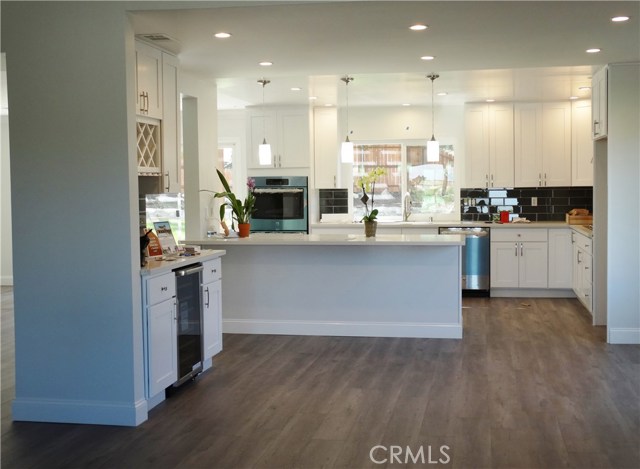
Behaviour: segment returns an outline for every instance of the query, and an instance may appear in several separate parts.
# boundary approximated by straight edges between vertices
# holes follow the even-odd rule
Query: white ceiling
[[[434,90],[448,92],[447,97],[435,97],[438,103],[474,102],[492,98],[498,101],[565,100],[571,95],[589,97],[589,91],[579,91],[577,87],[590,85],[591,72],[606,63],[640,61],[640,1],[501,1],[497,2],[477,1],[371,1],[277,2],[228,1],[224,2],[190,2],[189,9],[177,9],[175,4],[149,2],[156,10],[132,12],[132,22],[136,34],[163,33],[174,39],[157,43],[178,53],[183,68],[217,82],[219,109],[239,108],[262,103],[262,87],[256,81],[263,76],[272,81],[265,89],[265,103],[270,104],[306,104],[311,96],[318,96],[315,105],[333,104],[345,105],[345,85],[339,78],[348,74],[356,79],[349,85],[349,105],[425,105],[431,102],[431,85],[426,75],[432,72],[440,74]],[[632,17],[627,23],[611,23],[610,17],[624,14]],[[415,32],[408,29],[414,22],[429,25],[428,30]],[[230,32],[233,36],[227,40],[214,39],[213,34],[220,31]],[[272,61],[274,65],[268,68],[257,65],[262,60]],[[587,54],[585,50],[594,47],[602,49],[599,54]],[[434,55],[436,59],[428,62],[419,59],[425,55]],[[303,91],[290,91],[293,86],[301,87]]]

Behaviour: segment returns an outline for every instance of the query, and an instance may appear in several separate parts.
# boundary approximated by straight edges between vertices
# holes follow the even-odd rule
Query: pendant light
[[[431,80],[431,93],[432,115],[432,135],[431,139],[427,143],[427,161],[432,163],[440,161],[439,148],[439,142],[435,138],[434,128],[435,126],[435,113],[434,90],[434,81],[440,76],[437,74],[431,74],[426,76]]]
[[[341,159],[342,163],[353,163],[354,157],[354,148],[353,144],[349,139],[349,112],[348,89],[348,84],[355,78],[347,76],[341,78],[341,81],[345,82],[346,90],[346,125],[347,129],[346,138],[341,147]]]
[[[258,159],[260,165],[270,166],[272,163],[271,145],[267,143],[266,138],[266,116],[263,120],[263,142],[259,145],[258,150]],[[263,113],[265,105],[264,90],[265,86],[270,83],[270,80],[263,78],[258,80],[258,83],[262,84],[262,97]]]

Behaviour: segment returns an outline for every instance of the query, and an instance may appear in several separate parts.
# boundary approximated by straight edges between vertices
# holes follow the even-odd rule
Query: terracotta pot
[[[376,233],[377,225],[377,221],[364,221],[365,229],[365,236],[368,237],[375,237]]]
[[[238,236],[242,238],[247,237],[249,237],[250,233],[250,224],[248,223],[240,223],[242,224],[238,224]]]

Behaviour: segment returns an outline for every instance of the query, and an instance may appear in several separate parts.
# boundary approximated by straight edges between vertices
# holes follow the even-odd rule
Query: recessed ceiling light
[[[587,53],[597,53],[601,51],[601,49],[597,48],[591,48],[586,50]]]
[[[273,64],[272,62],[268,61],[263,61],[259,63],[260,66],[269,67],[267,66],[272,66]]]
[[[444,96],[448,95],[448,93],[443,91],[441,92],[436,93],[437,96]]]
[[[436,57],[432,56],[426,55],[428,56],[424,56],[420,57],[422,61],[423,60],[428,61],[436,59],[434,58]]]
[[[495,101],[495,99],[491,99],[492,98],[484,100],[488,103],[496,102]]]
[[[569,99],[572,100],[576,100],[580,98],[577,96],[570,96]]]
[[[300,91],[303,89],[299,87],[293,87],[292,86],[291,91]]]
[[[591,89],[591,87],[587,86],[582,86],[577,89],[580,91],[587,91]]]
[[[421,24],[415,24],[411,26],[408,28],[414,31],[420,31],[425,30],[429,27],[428,26]]]
[[[412,105],[409,103],[403,103],[402,106],[404,107],[408,107]]]
[[[310,95],[309,100],[317,100],[317,97],[315,96],[311,96]]]
[[[223,39],[231,37],[231,34],[226,32],[219,32],[214,35],[217,38]]]
[[[333,104],[329,103],[324,104],[325,107],[333,107]]]
[[[611,20],[613,22],[625,22],[629,20],[631,18],[628,16],[614,16],[616,17],[612,17]]]

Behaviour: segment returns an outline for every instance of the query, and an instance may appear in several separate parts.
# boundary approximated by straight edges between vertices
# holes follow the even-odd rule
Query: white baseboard
[[[14,284],[12,275],[2,275],[4,276],[0,276],[0,286],[13,286]]]
[[[572,289],[539,289],[517,288],[490,288],[490,297],[513,298],[575,298],[576,296]]]
[[[640,344],[640,328],[608,328],[608,343],[613,344]]]
[[[223,319],[223,333],[292,335],[333,336],[382,337],[427,338],[462,339],[462,325],[458,324],[400,323],[338,322],[308,321],[276,320],[261,320]]]
[[[131,426],[136,426],[147,420],[148,409],[146,400],[140,400],[131,404],[116,402],[77,401],[65,400],[24,398],[16,398],[12,404],[12,420],[19,421],[89,424]]]

